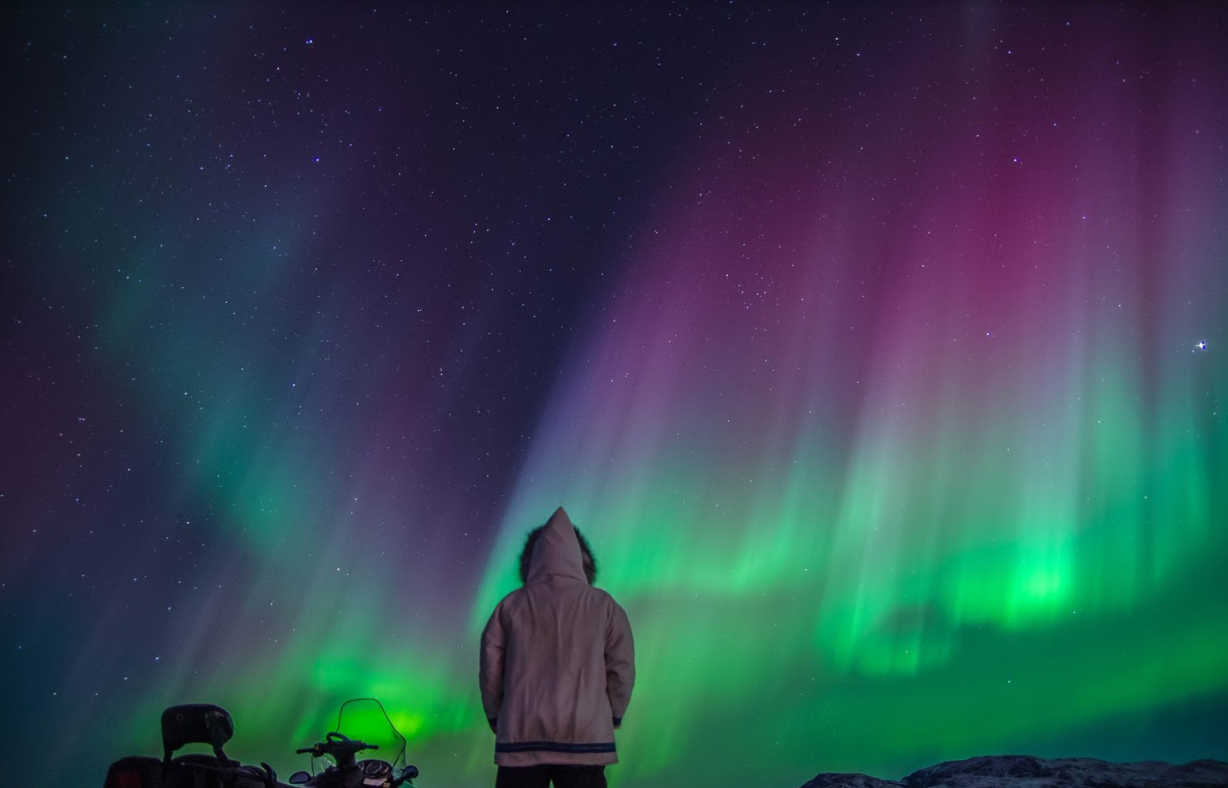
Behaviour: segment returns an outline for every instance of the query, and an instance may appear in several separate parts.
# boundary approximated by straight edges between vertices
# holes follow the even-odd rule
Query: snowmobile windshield
[[[406,763],[405,754],[406,740],[396,728],[379,700],[372,698],[361,698],[347,701],[342,705],[335,730],[351,740],[358,740],[378,747],[378,749],[368,749],[356,754],[356,760],[382,760],[395,767],[404,767]]]

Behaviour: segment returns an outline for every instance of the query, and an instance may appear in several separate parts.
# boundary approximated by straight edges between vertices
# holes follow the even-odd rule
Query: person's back
[[[544,786],[552,779],[558,788],[569,786],[605,786],[603,766],[617,761],[613,730],[620,724],[629,700],[634,680],[633,639],[624,610],[604,591],[594,588],[586,577],[582,544],[566,513],[560,507],[541,530],[533,544],[524,586],[508,595],[498,604],[482,635],[480,682],[484,709],[496,736],[497,788],[516,786]]]

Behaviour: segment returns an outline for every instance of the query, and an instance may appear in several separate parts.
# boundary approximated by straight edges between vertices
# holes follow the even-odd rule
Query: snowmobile
[[[418,775],[418,768],[404,762],[405,741],[377,699],[366,698],[346,701],[341,708],[336,729],[311,746],[295,750],[299,754],[310,754],[314,768],[317,759],[322,759],[324,767],[314,774],[304,771],[293,773],[288,784],[279,781],[272,767],[262,762],[259,767],[244,765],[227,757],[222,749],[234,734],[233,720],[227,710],[212,704],[184,704],[167,708],[162,716],[163,757],[128,756],[111,763],[103,788],[292,788],[299,785],[314,788],[413,788],[412,779]],[[380,744],[346,736],[343,730],[363,733],[365,738],[386,738],[389,731],[401,747],[392,762],[379,759],[356,760],[356,755],[363,751],[380,749]],[[188,744],[211,745],[213,754],[196,753],[174,754]],[[377,708],[387,726],[370,726],[373,718],[371,703]],[[350,704],[355,704],[348,719],[344,717]],[[366,735],[369,731],[384,735],[375,737]]]

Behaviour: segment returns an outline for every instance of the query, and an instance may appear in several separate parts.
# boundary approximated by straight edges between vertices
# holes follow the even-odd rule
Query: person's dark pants
[[[554,788],[607,788],[603,765],[582,766],[545,764],[527,767],[498,767],[495,788],[547,788],[553,780]]]

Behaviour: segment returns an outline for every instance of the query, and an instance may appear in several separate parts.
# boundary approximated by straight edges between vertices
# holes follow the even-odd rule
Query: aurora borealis
[[[19,8],[5,27],[3,332],[0,345],[2,741],[53,758],[29,785],[98,786],[111,759],[159,752],[158,714],[173,702],[220,703],[236,720],[230,755],[288,772],[306,765],[292,753],[325,733],[343,699],[375,695],[394,716],[426,788],[493,785],[493,742],[477,700],[477,634],[497,599],[512,587],[522,537],[561,503],[593,543],[601,584],[625,605],[636,635],[638,682],[619,740],[611,786],[797,786],[821,770],[895,777],[941,760],[1009,753],[1116,760],[1228,758],[1228,365],[1228,10],[1220,5],[890,4],[713,4],[709,5],[388,7],[120,4]]]

